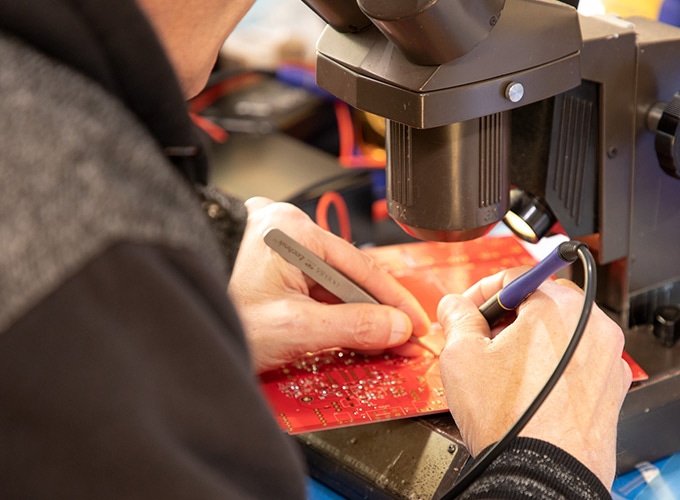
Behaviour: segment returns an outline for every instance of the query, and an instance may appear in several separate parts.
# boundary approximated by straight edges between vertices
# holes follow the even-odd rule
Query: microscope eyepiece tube
[[[363,14],[355,0],[304,0],[302,1],[324,21],[337,31],[343,33],[351,33],[358,32],[372,25],[371,21]]]
[[[420,239],[440,241],[459,241],[473,239],[485,234],[505,215],[509,201],[509,113],[505,112],[466,121],[428,129],[417,129],[388,120],[387,135],[387,204],[390,215],[409,234]]]
[[[487,37],[498,21],[505,4],[505,0],[413,0],[406,2],[378,0],[358,0],[359,7],[380,31],[400,49],[409,60],[416,64],[425,65],[434,65],[443,64],[465,55]]]

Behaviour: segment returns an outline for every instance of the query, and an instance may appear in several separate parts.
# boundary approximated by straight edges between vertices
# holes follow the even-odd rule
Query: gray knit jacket
[[[279,431],[258,391],[238,319],[226,296],[228,268],[214,230],[200,206],[203,199],[168,161],[138,119],[97,84],[15,40],[0,34],[0,312],[0,498],[68,499],[119,498],[305,498],[302,463],[293,444]],[[245,212],[233,201],[229,218],[220,220],[221,228],[239,233]],[[231,259],[240,239],[234,236],[230,251]]]

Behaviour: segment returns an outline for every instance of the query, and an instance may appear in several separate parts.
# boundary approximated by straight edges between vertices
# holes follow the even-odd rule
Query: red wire
[[[336,99],[334,105],[340,143],[339,160],[340,164],[346,167],[381,168],[385,167],[384,161],[378,160],[368,155],[356,154],[355,150],[357,142],[354,123],[349,105]],[[206,89],[190,101],[190,112],[197,115],[223,96],[244,87],[252,85],[264,78],[262,74],[254,72],[248,72],[231,77],[219,82]],[[215,140],[219,142],[225,142],[228,134],[217,124],[192,116],[195,122],[202,128]],[[297,64],[301,67],[305,65]]]
[[[349,105],[336,99],[334,105],[339,137],[339,160],[340,164],[346,167],[361,167],[384,168],[385,163],[368,156],[355,154],[356,139],[355,134],[354,123]]]
[[[327,231],[331,231],[328,221],[328,212],[331,205],[334,206],[339,227],[340,236],[347,241],[352,242],[351,227],[348,209],[344,199],[338,192],[332,191],[328,191],[321,196],[316,207],[316,220],[318,225]]]
[[[256,73],[244,73],[219,82],[207,88],[193,99],[189,103],[189,113],[194,123],[202,129],[215,141],[219,143],[224,143],[228,138],[228,133],[224,128],[203,116],[199,114],[211,105],[222,96],[246,86],[252,85],[261,79],[263,75]]]
[[[190,101],[190,110],[195,113],[199,113],[208,107],[221,97],[229,93],[237,90],[246,86],[252,85],[262,79],[263,75],[256,73],[243,73],[221,81],[207,88]]]
[[[202,116],[192,112],[190,116],[194,123],[210,136],[216,143],[225,143],[229,136],[228,132],[223,128],[210,120]]]
[[[339,138],[339,156],[341,164],[351,163],[351,158],[353,154],[354,136],[354,127],[349,107],[347,104],[340,101],[335,101],[334,106],[338,126]]]

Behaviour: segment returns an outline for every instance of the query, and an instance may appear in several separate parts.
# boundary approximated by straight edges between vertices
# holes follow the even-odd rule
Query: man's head
[[[179,78],[185,97],[190,98],[202,90],[216,61],[220,49],[228,36],[253,4],[255,0],[184,0],[180,1],[162,0],[137,0],[141,9],[145,12],[164,46]]]

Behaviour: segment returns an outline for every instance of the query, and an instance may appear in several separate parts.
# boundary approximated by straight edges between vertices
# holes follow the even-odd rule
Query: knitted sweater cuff
[[[485,498],[507,499],[548,498],[611,499],[610,493],[596,475],[574,457],[563,450],[547,442],[532,438],[515,438],[509,445],[489,466],[486,471],[459,497],[464,499]]]

